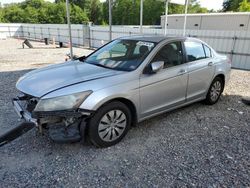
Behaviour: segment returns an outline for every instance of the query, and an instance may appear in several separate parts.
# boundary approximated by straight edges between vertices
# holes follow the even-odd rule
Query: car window
[[[114,45],[110,50],[111,51],[105,51],[97,56],[97,59],[111,58],[114,57],[121,57],[126,55],[126,52],[127,50],[125,45],[121,43],[118,43]]]
[[[187,57],[188,62],[190,62],[206,58],[206,57],[202,43],[197,42],[185,41],[184,44],[186,49]]]
[[[85,62],[90,64],[116,70],[127,71],[131,71],[136,69],[143,61],[152,50],[155,47],[156,43],[152,42],[136,40],[118,39],[119,40],[115,40],[103,47],[98,50],[85,59]]]
[[[210,48],[205,45],[203,45],[205,52],[206,57],[208,58],[212,57],[211,50]]]
[[[152,61],[153,62],[160,61],[164,61],[164,68],[166,68],[182,64],[183,62],[183,56],[182,45],[180,41],[176,41],[178,42],[173,42],[169,43],[160,49],[158,53],[155,56]]]

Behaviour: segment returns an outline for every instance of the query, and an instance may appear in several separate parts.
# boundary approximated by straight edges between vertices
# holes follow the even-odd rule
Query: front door
[[[187,86],[187,66],[184,62],[184,58],[181,41],[177,41],[168,43],[160,49],[153,59],[146,68],[150,67],[150,63],[158,61],[164,61],[164,68],[158,72],[154,74],[142,74],[140,78],[140,94],[141,114],[141,118],[143,118],[163,111],[176,105],[181,104],[185,102],[185,98]]]

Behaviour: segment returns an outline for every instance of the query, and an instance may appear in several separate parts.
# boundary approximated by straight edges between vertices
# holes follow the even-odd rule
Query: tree
[[[55,0],[55,3],[48,2],[44,0],[27,0],[23,2],[11,4],[3,8],[0,8],[0,21],[5,22],[9,22],[38,23],[55,23],[62,24],[67,22],[66,13],[65,0]],[[71,22],[74,24],[80,24],[86,22],[90,20],[95,24],[108,24],[108,0],[102,3],[98,0],[70,0],[71,16]],[[113,23],[111,24],[118,25],[138,25],[140,20],[140,0],[113,0]],[[144,6],[143,25],[151,25],[160,24],[160,16],[164,14],[165,7],[164,2],[153,0],[144,0]],[[191,0],[188,11],[190,13],[199,13],[208,12],[208,10],[200,6],[198,0]],[[176,14],[184,12],[184,6],[170,3],[169,6],[169,14]],[[241,5],[241,9],[247,10],[246,2]],[[229,1],[244,1],[242,0],[226,0]]]
[[[35,8],[36,9],[42,8],[45,3],[45,1],[43,0],[27,0],[25,1],[21,3],[20,2],[20,7],[24,9],[24,8],[31,7]]]
[[[63,1],[55,3],[46,2],[43,0],[26,0],[25,2],[10,5],[5,7],[2,11],[3,17],[2,21],[4,22],[19,23],[48,23],[61,24],[66,23],[66,9],[65,4]],[[71,22],[76,24],[80,24],[85,22],[89,20],[85,12],[79,7],[77,5],[71,4]],[[1,11],[0,13],[0,22],[1,20]]]
[[[250,4],[247,0],[243,0],[240,4],[239,9],[240,12],[249,12],[250,10]]]
[[[71,22],[76,24],[80,24],[88,22],[89,20],[85,12],[83,11],[82,10],[79,6],[72,4],[71,7],[71,13],[70,18],[71,16]]]
[[[0,5],[0,22],[3,22],[3,10]]]
[[[180,14],[184,12],[184,7],[185,6],[176,4],[170,3],[169,2],[168,13],[169,14]]]
[[[72,3],[70,4],[72,5],[76,5],[81,8],[85,15],[86,17],[86,13],[88,17],[90,21],[91,21],[95,24],[100,24],[102,21],[102,7],[100,1],[101,0],[72,0],[68,2]],[[55,3],[65,3],[65,0],[56,0]],[[80,13],[80,10],[79,11]]]
[[[141,0],[115,0],[113,4],[113,24],[116,25],[132,25],[139,24],[139,1]],[[108,12],[108,9],[107,10]]]
[[[104,25],[108,24],[109,19],[109,15],[108,10],[109,9],[108,6],[108,0],[106,0],[106,1],[102,3],[102,24]]]
[[[28,23],[39,23],[39,13],[36,8],[35,8],[31,6],[27,6],[24,10],[25,13],[23,17],[23,22]]]
[[[200,4],[197,0],[191,0],[190,4],[188,8],[188,13],[207,13],[208,11],[208,9],[206,8],[202,8]]]
[[[85,7],[87,8],[83,10],[86,11],[86,12],[88,16],[90,21],[91,21],[95,24],[101,24],[102,20],[102,8],[101,4],[99,0],[92,0],[89,5],[89,7]]]
[[[224,12],[231,11],[238,11],[240,4],[243,0],[225,0],[223,3],[223,10]]]
[[[164,13],[165,7],[163,2],[152,0],[146,0],[144,3],[144,16],[143,21],[145,25],[153,25],[160,24],[160,20],[161,18],[160,16]],[[170,10],[173,11],[173,10],[174,9]]]
[[[66,23],[66,10],[65,3],[61,3],[63,2],[56,4],[51,4],[53,5],[49,6],[47,10],[45,10],[45,15],[47,15],[47,17],[46,22],[49,23],[53,23],[62,24]]]
[[[22,23],[24,21],[25,13],[23,9],[21,8],[16,4],[12,4],[8,6],[3,9],[3,22],[20,23]]]

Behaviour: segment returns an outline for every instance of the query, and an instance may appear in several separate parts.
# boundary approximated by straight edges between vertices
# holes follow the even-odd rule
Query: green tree
[[[0,6],[0,22],[3,22],[3,10]]]
[[[184,12],[184,7],[185,6],[176,4],[170,3],[169,2],[168,10],[168,14],[180,14]],[[165,15],[165,10],[164,13]]]
[[[81,8],[84,15],[81,15],[85,17],[86,17],[86,13],[90,21],[91,21],[95,24],[100,24],[102,21],[102,17],[101,19],[102,13],[102,9],[101,5],[100,0],[70,0],[71,5],[76,5]],[[55,3],[65,3],[65,0],[56,0]],[[79,9],[77,8],[79,14],[81,14]],[[86,22],[86,19],[85,20]]]
[[[114,0],[113,7],[113,24],[116,25],[134,25],[139,24],[140,10],[140,0]],[[164,14],[165,10],[165,3],[160,1],[150,0],[144,0],[144,5],[143,24],[146,25],[151,25],[160,24],[160,16]],[[197,0],[191,0],[191,2],[188,11],[190,13],[204,13],[209,11],[205,8],[202,8]],[[168,14],[179,14],[184,13],[184,6],[170,3],[169,5],[169,9]],[[108,23],[108,1],[106,0],[107,1],[103,3],[102,9],[103,13],[103,17],[104,23]]]
[[[86,14],[79,6],[73,4],[71,5],[71,9],[70,13],[71,12],[70,16],[71,18],[71,22],[76,24],[80,24],[85,23],[88,21],[89,21],[89,20]]]
[[[23,9],[27,7],[32,7],[36,9],[38,9],[42,8],[45,3],[45,1],[43,0],[27,0],[19,4],[22,9],[23,7]]]
[[[196,0],[191,0],[190,4],[188,8],[188,13],[207,13],[208,11],[208,9],[204,8],[201,7],[200,3]]]
[[[143,19],[144,25],[153,25],[160,24],[160,17],[163,13],[164,15],[165,6],[163,2],[152,0],[146,0],[144,3],[144,15]],[[173,5],[172,8],[170,11],[173,11]]]
[[[92,0],[71,0],[70,2],[80,7],[82,10],[87,11],[89,9],[90,5],[90,4]]]
[[[50,23],[61,24],[66,23],[66,7],[64,2],[63,1],[55,3],[46,2],[43,0],[27,0],[23,2],[15,4],[11,4],[3,8],[2,13],[2,19],[0,16],[0,21],[6,22],[17,23]],[[88,21],[88,18],[86,14],[79,6],[72,4],[71,5],[71,19],[72,23],[79,24]],[[1,17],[1,12],[0,15]]]
[[[39,13],[36,8],[29,6],[27,6],[24,10],[25,13],[23,17],[23,22],[28,23],[39,23]]]
[[[223,10],[224,12],[231,11],[238,11],[239,9],[240,3],[244,0],[225,0],[223,3]]]
[[[101,24],[102,22],[102,3],[101,5],[100,0],[92,0],[89,5],[88,9],[84,9],[84,10],[87,14],[90,21],[91,21],[95,24]]]
[[[141,0],[115,0],[113,6],[113,24],[116,25],[132,25],[139,24],[139,1]]]
[[[239,9],[240,12],[250,12],[250,4],[247,0],[243,0],[240,4]]]
[[[45,15],[47,15],[46,22],[49,23],[63,24],[66,23],[66,8],[64,3],[60,3],[56,4],[52,4],[51,6],[48,6],[47,10],[44,11]]]
[[[16,4],[12,4],[8,6],[3,9],[3,22],[17,23],[21,23],[24,22],[25,13],[23,9],[21,8]]]
[[[102,3],[102,19],[103,25],[108,24],[109,17],[108,10],[108,0],[106,0],[106,1]]]

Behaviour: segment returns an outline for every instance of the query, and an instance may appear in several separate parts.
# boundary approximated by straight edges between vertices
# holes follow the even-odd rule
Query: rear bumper
[[[13,100],[12,98],[12,103],[15,110],[17,114],[20,118],[20,119],[24,119],[25,121],[33,123],[37,126],[38,126],[38,122],[37,119],[33,118],[32,119],[31,113],[23,109],[24,108],[20,105],[19,100],[19,99],[14,98]]]

